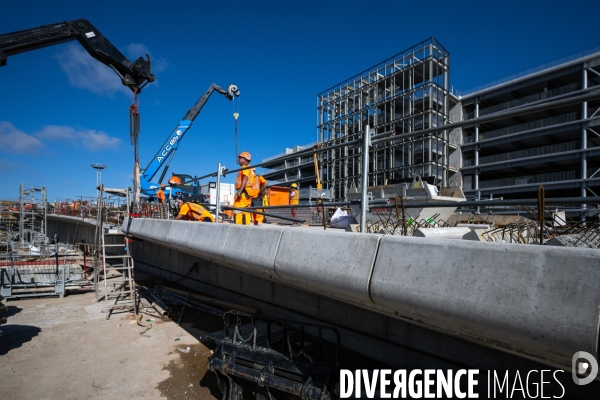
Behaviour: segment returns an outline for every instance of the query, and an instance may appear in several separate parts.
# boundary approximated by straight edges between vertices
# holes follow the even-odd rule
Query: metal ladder
[[[129,189],[108,189],[99,185],[97,221],[95,235],[94,277],[96,301],[104,300],[107,320],[114,311],[131,312],[137,313],[137,304],[134,279],[134,263],[126,241],[122,243],[106,243],[106,239],[109,235],[105,226],[105,221],[110,222],[110,196],[120,196],[125,198],[127,216],[129,212]]]

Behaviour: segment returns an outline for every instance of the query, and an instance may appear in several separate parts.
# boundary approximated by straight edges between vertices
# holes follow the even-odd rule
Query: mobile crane
[[[0,35],[0,67],[6,65],[8,56],[74,40],[78,40],[85,49],[92,57],[106,65],[115,71],[124,85],[129,87],[135,94],[140,93],[143,87],[147,84],[154,81],[155,77],[151,71],[150,57],[146,54],[146,59],[139,57],[133,64],[116,48],[86,19],[73,20]]]
[[[213,83],[209,88],[188,111],[151,160],[147,167],[141,172],[140,181],[140,186],[143,193],[148,195],[152,195],[156,192],[153,190],[161,184],[178,147],[185,134],[191,126],[194,120],[200,112],[214,91],[225,96],[227,99],[232,100],[240,95],[240,92],[235,84],[230,84],[226,90]],[[183,184],[171,186],[182,191],[199,194],[199,187],[196,181],[192,185],[181,182]],[[158,180],[158,183],[151,182],[162,166],[165,166]],[[180,177],[189,178],[189,175],[176,175]]]

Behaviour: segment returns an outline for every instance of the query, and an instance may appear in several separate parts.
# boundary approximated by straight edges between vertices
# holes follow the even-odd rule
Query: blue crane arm
[[[191,126],[194,120],[208,100],[212,93],[216,91],[231,100],[235,97],[239,96],[240,93],[236,85],[230,84],[226,90],[213,83],[209,88],[187,112],[181,121],[159,149],[148,165],[143,171],[141,177],[141,186],[144,191],[150,190],[150,185],[160,185],[150,183],[162,166],[168,167],[182,139]],[[164,177],[164,171],[163,173],[160,180]]]

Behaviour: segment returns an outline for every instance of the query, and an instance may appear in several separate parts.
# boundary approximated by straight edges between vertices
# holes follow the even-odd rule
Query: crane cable
[[[139,137],[140,125],[139,104],[139,100],[137,96],[137,90],[134,90],[134,95],[130,108],[129,106],[130,114],[130,139],[134,149],[134,165],[133,172],[134,181],[133,196],[134,194],[133,202],[138,205],[140,201],[140,192],[139,167]]]
[[[138,111],[139,104],[139,100],[137,96],[137,90],[134,90],[134,95],[131,106],[129,107],[130,113],[130,137],[131,143],[134,147],[134,161],[139,163],[139,153],[138,146],[139,142],[140,120],[139,109]]]
[[[235,156],[236,160],[239,153],[238,152],[238,126],[239,110],[240,102],[238,99],[238,109],[236,113],[235,108],[235,97],[233,100],[232,106],[234,119],[234,123],[235,143]]]

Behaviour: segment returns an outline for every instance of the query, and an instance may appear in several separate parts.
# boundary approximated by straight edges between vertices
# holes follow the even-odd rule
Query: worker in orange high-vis
[[[258,180],[255,172],[253,168],[249,168],[238,172],[235,185],[236,191],[234,199],[234,208],[243,208],[250,207],[252,203],[252,199],[258,195],[259,189]],[[234,220],[235,224],[250,225],[252,220],[250,212],[239,210],[234,210]],[[251,159],[251,154],[245,151],[238,154],[238,164],[243,168],[249,166]]]
[[[252,200],[252,207],[268,206],[267,181],[263,176],[258,176],[259,188],[259,193],[257,197]],[[265,216],[261,214],[252,214],[254,225],[262,225],[265,219]],[[258,209],[255,211],[263,212],[267,211],[264,209]]]
[[[196,221],[201,222],[209,220],[212,222],[215,222],[214,216],[208,212],[205,208],[198,204],[189,202],[184,202],[180,197],[178,200],[179,212],[175,219],[176,221],[181,219],[191,221]]]
[[[166,199],[166,198],[164,191],[165,187],[166,189],[166,185],[165,184],[161,184],[160,188],[156,191],[156,195],[158,203],[160,204],[164,204]]]
[[[289,194],[289,204],[293,206],[293,205],[297,205],[299,201],[299,193],[297,189],[297,187],[298,187],[296,183],[292,183],[290,187]],[[293,218],[297,218],[297,208],[295,207],[291,207],[291,214]]]

